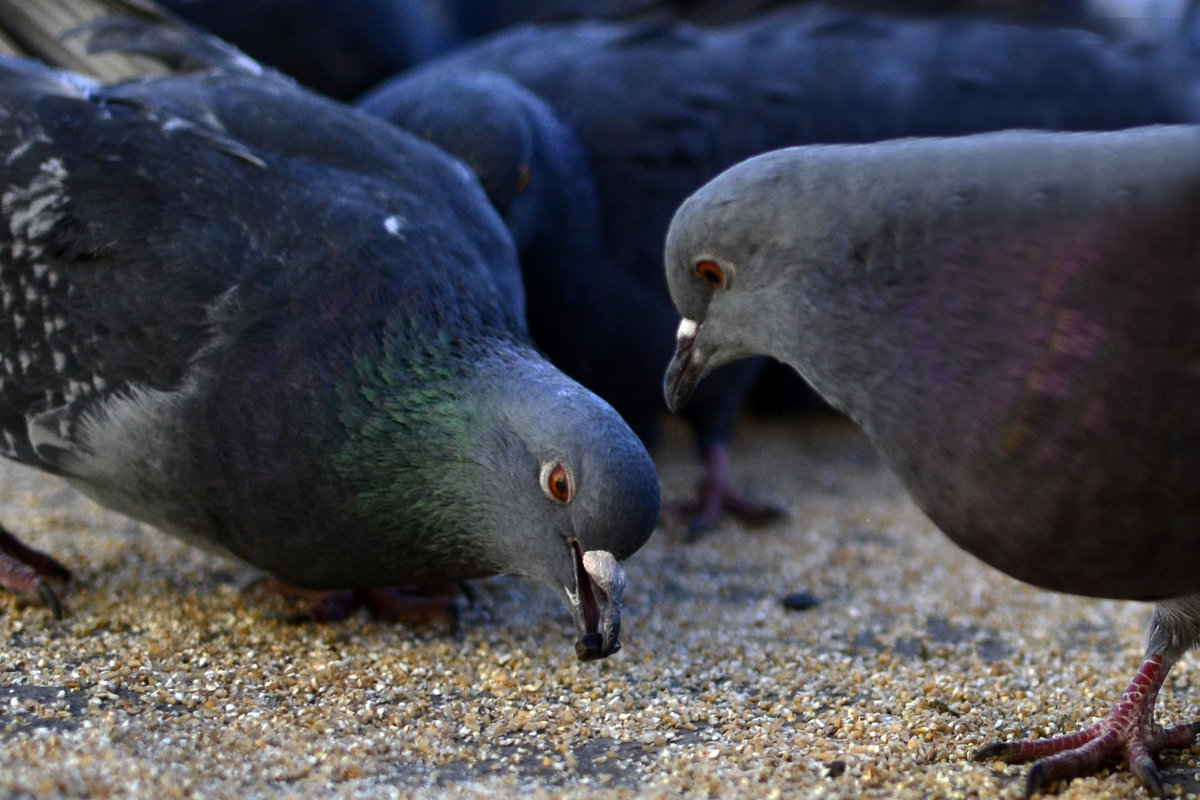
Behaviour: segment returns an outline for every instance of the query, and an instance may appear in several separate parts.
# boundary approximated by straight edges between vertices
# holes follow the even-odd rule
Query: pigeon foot
[[[723,513],[728,512],[749,526],[759,526],[786,518],[788,512],[780,507],[751,499],[737,489],[733,482],[727,447],[723,445],[712,445],[705,453],[705,475],[700,484],[697,502],[686,507],[685,514],[694,514],[689,524],[685,539],[693,541],[715,528]]]
[[[1200,731],[1200,723],[1183,723],[1164,728],[1154,721],[1154,712],[1157,696],[1169,669],[1163,666],[1162,655],[1153,655],[1145,661],[1117,703],[1104,718],[1081,731],[1045,739],[997,742],[981,747],[974,755],[975,761],[998,757],[1009,762],[1035,761],[1026,778],[1025,798],[1043,790],[1055,781],[1066,780],[1095,772],[1123,756],[1133,772],[1156,797],[1165,796],[1162,780],[1154,759],[1161,750],[1184,748],[1192,745]]]
[[[0,586],[12,592],[26,602],[45,605],[57,619],[62,619],[62,606],[48,580],[68,581],[71,573],[60,563],[48,555],[24,545],[15,535],[0,526]]]
[[[457,633],[460,625],[460,609],[458,598],[463,593],[471,600],[471,592],[464,585],[449,583],[432,584],[420,586],[394,586],[336,590],[316,590],[292,586],[274,578],[268,578],[264,585],[267,592],[301,599],[309,603],[306,610],[288,617],[290,622],[336,622],[346,619],[359,608],[366,608],[373,616],[391,621],[420,626],[446,622],[453,633]]]

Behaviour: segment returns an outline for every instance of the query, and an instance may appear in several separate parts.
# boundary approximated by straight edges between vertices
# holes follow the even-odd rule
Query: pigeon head
[[[683,317],[678,328],[675,354],[668,368],[663,390],[668,405],[674,412],[687,401],[701,378],[723,364],[761,353],[782,359],[779,344],[793,340],[792,332],[781,329],[801,315],[792,312],[799,297],[794,283],[819,276],[824,254],[841,243],[827,241],[825,222],[831,210],[806,208],[803,201],[805,181],[793,173],[785,176],[776,153],[769,153],[730,168],[688,198],[677,211],[668,232],[665,251],[666,276],[672,299]],[[794,194],[795,204],[780,200],[782,193]],[[779,270],[778,264],[788,264],[789,270]]]
[[[496,502],[484,546],[490,548],[501,573],[513,574],[549,585],[565,599],[580,633],[575,649],[580,660],[591,661],[619,650],[620,608],[625,579],[621,562],[638,549],[652,533],[659,511],[659,491],[655,468],[641,441],[607,403],[546,364],[499,383],[496,398],[498,409],[479,449],[485,456],[477,477]]]
[[[582,661],[600,659],[619,650],[620,610],[625,579],[621,562],[639,549],[652,534],[660,508],[656,468],[640,440],[610,405],[561,373],[522,340],[494,338],[483,348],[468,345],[447,370],[445,353],[415,398],[410,385],[386,379],[390,370],[414,372],[411,347],[404,349],[410,362],[398,368],[385,359],[372,359],[372,370],[380,378],[344,421],[350,437],[339,460],[345,486],[352,487],[351,513],[365,525],[384,518],[387,528],[372,534],[371,563],[354,565],[356,577],[375,572],[375,584],[387,584],[398,563],[419,583],[503,574],[527,579],[549,586],[565,600],[580,632],[575,650]]]

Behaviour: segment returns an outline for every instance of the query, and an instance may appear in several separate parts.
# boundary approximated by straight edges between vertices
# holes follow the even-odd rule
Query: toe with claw
[[[61,604],[49,581],[67,582],[71,573],[60,563],[48,555],[28,547],[9,531],[0,526],[0,586],[12,592],[28,603],[45,605],[57,619],[63,618]]]

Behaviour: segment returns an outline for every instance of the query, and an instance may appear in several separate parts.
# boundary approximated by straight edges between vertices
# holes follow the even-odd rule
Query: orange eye
[[[698,276],[707,284],[713,288],[717,289],[721,289],[725,288],[727,281],[725,272],[717,262],[707,259],[696,262],[695,266],[695,270]]]
[[[566,467],[560,463],[555,462],[544,465],[542,471],[542,489],[552,499],[561,504],[569,504],[573,498],[573,482],[570,474]]]

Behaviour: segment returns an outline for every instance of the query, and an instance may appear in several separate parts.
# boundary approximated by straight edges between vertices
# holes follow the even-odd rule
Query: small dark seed
[[[781,601],[785,609],[792,611],[802,611],[810,609],[821,604],[822,600],[814,595],[806,592],[796,592],[784,596]]]

